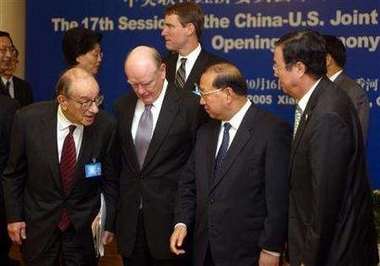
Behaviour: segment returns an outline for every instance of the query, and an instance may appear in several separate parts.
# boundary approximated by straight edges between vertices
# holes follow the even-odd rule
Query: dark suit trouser
[[[207,250],[205,259],[204,266],[215,266],[215,265],[211,252],[210,248],[210,244],[209,243]]]
[[[10,258],[8,255],[12,244],[10,239],[9,238],[7,230],[7,224],[5,214],[5,210],[2,187],[1,181],[1,177],[0,179],[0,265],[6,265],[6,261]]]
[[[154,259],[150,253],[147,242],[142,210],[140,210],[139,214],[137,232],[136,239],[132,253],[131,257],[123,257],[123,262],[124,266],[190,266],[191,264],[188,258],[178,259],[170,259],[166,260]],[[169,249],[169,238],[168,242],[163,244],[167,244]]]
[[[33,261],[28,261],[23,258],[23,266],[58,266],[60,265],[65,266],[97,266],[97,260],[95,254],[94,246],[92,238],[92,235],[89,235],[86,242],[83,238],[79,238],[77,233],[73,226],[71,226],[63,232],[57,228],[54,233],[52,238],[45,248],[41,255],[37,259]]]

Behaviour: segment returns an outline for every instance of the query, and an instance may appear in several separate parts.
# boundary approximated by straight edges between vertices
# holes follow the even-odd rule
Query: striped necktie
[[[176,73],[175,81],[175,85],[180,88],[183,88],[185,83],[186,75],[186,70],[185,66],[187,58],[181,58],[181,64],[179,68]]]

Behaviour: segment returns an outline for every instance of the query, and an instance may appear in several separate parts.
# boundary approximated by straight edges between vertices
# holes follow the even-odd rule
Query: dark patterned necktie
[[[9,89],[10,83],[8,80],[4,86],[4,84],[2,80],[0,80],[0,94],[7,95],[5,96],[10,96]]]
[[[76,153],[75,142],[73,137],[73,133],[76,127],[75,125],[69,125],[69,132],[65,138],[62,149],[60,165],[61,183],[62,181],[63,190],[66,197],[72,185],[76,163]],[[61,231],[65,230],[70,226],[71,222],[66,208],[63,208],[61,215],[61,219],[58,226]]]
[[[186,70],[185,65],[187,58],[181,58],[181,64],[179,68],[176,73],[175,81],[175,85],[180,88],[183,88],[185,83],[186,74]]]
[[[227,122],[227,123],[224,124],[224,130],[223,135],[222,142],[216,157],[215,159],[215,163],[214,176],[216,177],[220,169],[227,154],[230,137],[229,135],[229,131],[231,127],[231,124]]]
[[[145,105],[145,109],[141,117],[140,118],[136,134],[135,141],[135,147],[136,153],[140,168],[141,169],[143,165],[146,155],[150,142],[152,136],[153,126],[153,116],[151,111],[152,105],[153,104],[148,104],[150,105]]]

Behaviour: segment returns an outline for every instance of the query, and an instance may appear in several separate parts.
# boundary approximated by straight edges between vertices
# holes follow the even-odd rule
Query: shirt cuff
[[[269,254],[274,256],[279,257],[281,256],[281,253],[270,251],[263,249],[263,251]]]
[[[185,227],[187,230],[187,228],[186,224],[182,223],[178,223],[173,227],[175,228],[181,225]]]

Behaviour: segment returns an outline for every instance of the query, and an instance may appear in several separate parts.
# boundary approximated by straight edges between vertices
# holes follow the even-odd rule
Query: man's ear
[[[63,110],[67,110],[67,100],[65,96],[63,95],[58,95],[56,99],[57,99],[58,104],[60,105]]]

